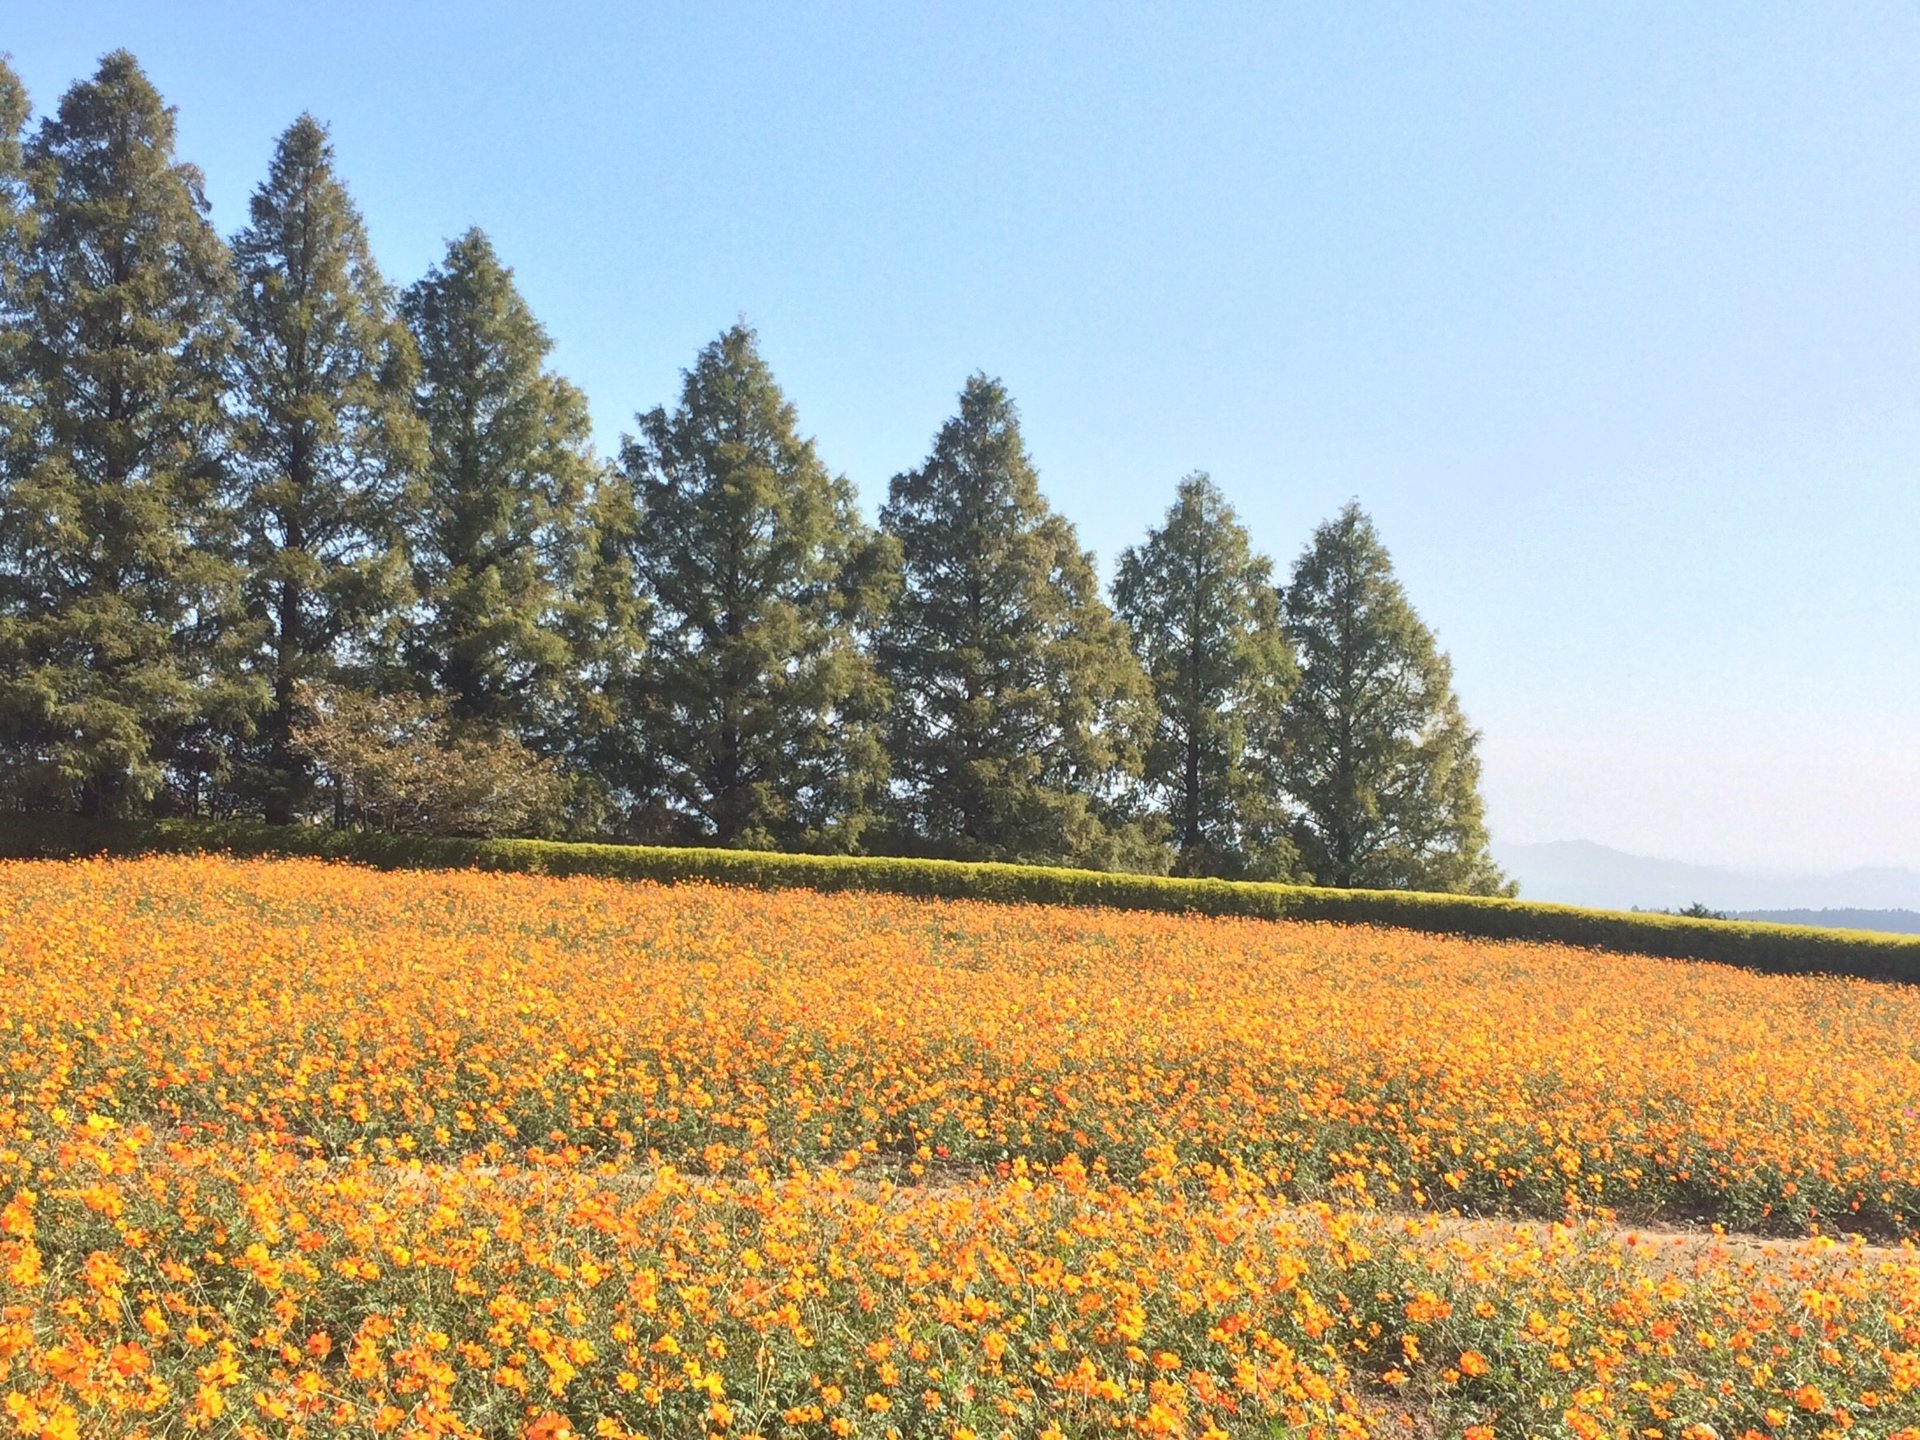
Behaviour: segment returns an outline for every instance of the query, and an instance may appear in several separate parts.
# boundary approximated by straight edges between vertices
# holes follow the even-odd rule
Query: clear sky
[[[326,120],[389,279],[409,283],[471,222],[489,230],[557,344],[553,362],[591,395],[602,448],[674,388],[697,347],[744,313],[826,459],[877,504],[892,473],[918,462],[970,370],[999,374],[1017,397],[1045,488],[1104,564],[1159,516],[1186,470],[1209,469],[1268,552],[1290,565],[1314,525],[1355,496],[1375,515],[1414,600],[1454,658],[1464,706],[1481,731],[1495,840],[1584,838],[1679,859],[1798,868],[1920,863],[1920,15],[1914,4],[1086,5],[223,4],[0,0],[0,38],[43,109],[111,47],[130,47],[180,115],[181,154],[204,168],[219,227],[236,229],[279,131],[304,108]]]

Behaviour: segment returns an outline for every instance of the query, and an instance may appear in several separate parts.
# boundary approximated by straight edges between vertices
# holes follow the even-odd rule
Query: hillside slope
[[[103,826],[65,819],[21,819],[0,820],[0,855],[53,857],[180,852],[313,856],[387,868],[473,869],[675,882],[698,881],[772,889],[861,890],[917,896],[1099,906],[1132,910],[1381,925],[1440,934],[1556,942],[1666,958],[1708,960],[1781,973],[1824,973],[1885,980],[1920,981],[1920,937],[1863,935],[1859,932],[1614,912],[1497,898],[1195,879],[987,863],[537,841],[433,839],[299,827],[173,821],[134,826]]]

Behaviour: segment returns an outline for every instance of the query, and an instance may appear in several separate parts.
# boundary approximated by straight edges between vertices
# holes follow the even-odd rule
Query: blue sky
[[[1920,8],[1909,5],[644,5],[11,3],[0,38],[43,109],[113,46],[132,48],[180,115],[181,154],[203,167],[220,228],[236,229],[280,130],[304,108],[325,120],[390,280],[411,282],[468,223],[487,227],[557,343],[553,363],[587,390],[606,450],[638,410],[669,399],[697,347],[744,313],[826,459],[877,505],[891,474],[918,461],[970,370],[1003,376],[1019,401],[1045,488],[1104,564],[1157,519],[1186,470],[1211,470],[1269,554],[1290,564],[1315,524],[1354,496],[1374,513],[1415,601],[1454,658],[1464,706],[1480,729],[1496,840],[1584,838],[1682,859],[1761,866],[1920,865],[1920,91]]]

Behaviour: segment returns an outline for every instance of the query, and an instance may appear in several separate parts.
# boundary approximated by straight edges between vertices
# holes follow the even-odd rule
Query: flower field
[[[0,865],[0,1436],[790,1436],[1745,1437],[1920,1434],[1920,990],[1373,930],[1061,909],[191,858]]]

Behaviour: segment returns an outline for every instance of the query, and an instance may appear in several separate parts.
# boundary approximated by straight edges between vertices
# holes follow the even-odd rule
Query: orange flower
[[[1784,1233],[1845,1227],[1911,1235],[1920,1209],[1920,990],[1354,927],[488,874],[402,873],[202,857],[0,867],[0,1429],[113,1434],[266,1423],[294,1431],[575,1436],[556,1395],[599,1436],[732,1433],[764,1414],[797,1431],[1239,1434],[1278,1428],[1358,1439],[1386,1366],[1417,1408],[1432,1355],[1488,1419],[1463,1433],[1489,1440],[1500,1417],[1561,1414],[1570,1433],[1672,1431],[1671,1406],[1749,1374],[1773,1431],[1841,1385],[1884,1419],[1919,1388],[1920,1260],[1896,1247],[1645,1234],[1629,1227],[1673,1207]]]

